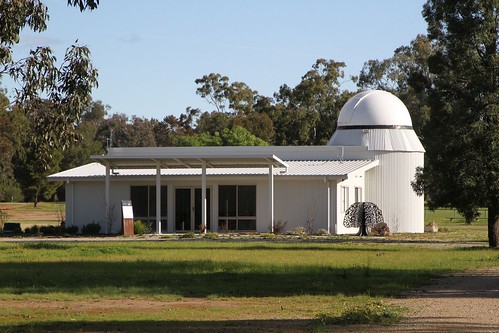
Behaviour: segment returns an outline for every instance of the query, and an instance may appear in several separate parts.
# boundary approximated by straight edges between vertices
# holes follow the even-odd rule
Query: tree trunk
[[[498,204],[494,204],[496,205],[490,205],[488,208],[488,230],[489,246],[495,248],[499,247],[499,209]]]

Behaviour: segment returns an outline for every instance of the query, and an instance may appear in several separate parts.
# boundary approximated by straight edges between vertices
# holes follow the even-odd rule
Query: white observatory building
[[[384,91],[374,90],[360,93],[349,99],[342,109],[338,119],[337,130],[327,144],[333,146],[365,146],[375,160],[379,160],[379,166],[366,172],[365,195],[365,201],[373,202],[382,210],[384,219],[392,232],[403,232],[420,233],[424,232],[424,200],[422,196],[417,196],[409,183],[414,179],[416,167],[424,165],[424,149],[412,127],[412,120],[406,107],[396,96]]]
[[[286,223],[286,232],[300,226],[316,231],[322,228],[331,234],[356,234],[359,228],[348,228],[343,225],[346,209],[355,202],[372,202],[380,208],[391,232],[424,233],[424,200],[413,192],[411,185],[417,167],[424,164],[424,149],[414,131],[408,110],[397,97],[387,92],[375,90],[359,93],[346,102],[340,113],[336,130],[326,146],[204,147],[158,147],[108,148],[107,154],[90,156],[95,162],[49,176],[51,181],[64,181],[66,192],[66,225],[81,227],[93,222],[100,223],[104,233],[119,233],[122,227],[120,211],[123,201],[132,202],[133,217],[150,223],[155,233],[176,233],[207,230],[217,232],[271,232],[277,223]],[[110,216],[116,217],[116,221],[110,221]]]

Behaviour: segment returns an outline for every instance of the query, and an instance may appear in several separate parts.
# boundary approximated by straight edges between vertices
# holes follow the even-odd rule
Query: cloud
[[[138,35],[136,33],[132,32],[125,36],[119,37],[118,40],[124,43],[130,44],[135,43],[142,41],[142,38]]]

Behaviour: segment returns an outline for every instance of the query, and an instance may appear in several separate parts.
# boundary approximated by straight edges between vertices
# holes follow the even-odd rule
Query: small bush
[[[140,220],[135,220],[134,223],[134,234],[141,235],[146,234],[151,232],[151,226],[147,223]]]
[[[297,236],[302,236],[306,235],[307,232],[305,228],[301,226],[298,226],[290,231],[289,234]]]
[[[100,233],[101,229],[101,227],[99,223],[92,222],[84,226],[83,226],[81,231],[83,235],[97,235]]]
[[[193,232],[188,232],[183,234],[179,237],[182,238],[195,238],[195,233]]]
[[[322,313],[316,316],[316,318],[320,324],[327,325],[352,325],[365,324],[369,325],[376,324],[391,324],[399,322],[402,318],[402,311],[400,307],[386,305],[381,301],[371,301],[362,306],[357,306],[347,309],[338,317],[330,316],[327,314]]]
[[[378,223],[372,227],[370,232],[372,236],[389,236],[390,234],[390,230],[387,224],[385,223]]]
[[[315,233],[315,235],[320,236],[324,236],[329,235],[329,232],[325,229],[318,229]]]
[[[275,238],[276,235],[272,233],[265,233],[260,235],[262,238],[269,239]]]
[[[62,235],[64,230],[63,227],[59,226],[54,226],[51,225],[47,226],[40,226],[38,231],[44,235]]]
[[[287,223],[287,221],[282,222],[284,221],[278,220],[280,221],[275,222],[274,224],[273,233],[277,235],[284,234]],[[273,226],[269,227],[269,230],[272,231],[272,227]]]
[[[79,229],[78,226],[73,226],[75,225],[67,227],[64,229],[66,234],[73,235],[77,234]]]
[[[27,234],[36,235],[40,233],[40,229],[38,225],[32,225],[32,226],[25,228],[25,234]]]
[[[208,239],[217,239],[219,238],[219,234],[214,232],[207,232],[209,233],[205,234],[203,238]]]

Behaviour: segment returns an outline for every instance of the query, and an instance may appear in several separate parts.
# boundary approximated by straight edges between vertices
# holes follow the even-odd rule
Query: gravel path
[[[381,330],[389,332],[499,332],[499,267],[489,269],[460,273],[435,280],[435,283],[405,295],[394,303],[409,309],[408,318],[401,324]]]

